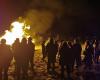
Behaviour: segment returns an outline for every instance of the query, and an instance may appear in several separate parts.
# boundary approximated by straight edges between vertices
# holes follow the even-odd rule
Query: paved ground
[[[56,74],[51,74],[47,73],[46,67],[48,67],[46,65],[47,61],[43,62],[41,59],[42,57],[41,52],[39,49],[37,52],[36,50],[35,57],[35,68],[34,66],[35,70],[34,75],[31,73],[30,68],[28,72],[29,74],[29,79],[27,80],[61,80],[60,77],[60,67],[58,65],[58,61],[56,64],[56,70],[57,74],[55,75]],[[88,70],[84,69],[84,64],[79,70],[75,69],[72,75],[73,79],[76,80],[84,80],[83,77],[84,76],[88,77],[88,79],[85,80],[89,80],[100,80],[100,65],[98,64],[99,65],[95,64],[94,63],[93,68],[92,70]],[[14,63],[12,63],[9,69],[8,76],[9,74],[9,80],[15,80],[15,71],[14,73],[15,68]],[[94,79],[93,78],[89,79],[89,78],[89,76],[93,77],[97,77]]]

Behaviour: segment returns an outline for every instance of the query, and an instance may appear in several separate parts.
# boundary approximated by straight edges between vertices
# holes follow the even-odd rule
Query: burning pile
[[[29,24],[27,27],[25,23],[26,22],[22,22],[16,21],[11,24],[12,28],[10,31],[8,30],[5,31],[5,33],[0,39],[4,38],[4,40],[5,38],[7,43],[5,44],[12,45],[17,37],[18,38],[21,40],[24,36],[25,38],[25,31],[23,30],[27,29],[31,29],[30,28]],[[27,37],[27,36],[26,35],[26,37]]]

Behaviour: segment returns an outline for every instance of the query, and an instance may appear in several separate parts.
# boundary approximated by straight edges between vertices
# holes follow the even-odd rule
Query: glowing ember
[[[1,40],[2,38],[6,39],[7,43],[6,44],[12,45],[17,37],[18,38],[21,40],[24,35],[24,27],[25,23],[17,22],[18,21],[14,22],[11,24],[12,28],[11,31],[6,30],[5,33],[5,35],[0,38]],[[28,28],[29,30],[29,25]]]
[[[26,26],[28,27],[25,27],[25,29],[30,30],[30,26]]]

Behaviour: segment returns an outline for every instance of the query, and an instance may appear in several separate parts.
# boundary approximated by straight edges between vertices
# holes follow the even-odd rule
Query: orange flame
[[[16,21],[11,24],[12,28],[11,31],[6,30],[5,33],[0,39],[4,38],[5,40],[6,38],[6,44],[11,45],[13,44],[17,37],[18,38],[21,40],[23,37],[24,36],[26,35],[24,35],[25,31],[24,33],[24,27],[28,29],[30,29],[30,26],[26,27],[28,26],[25,26],[25,23],[21,23],[21,22]]]

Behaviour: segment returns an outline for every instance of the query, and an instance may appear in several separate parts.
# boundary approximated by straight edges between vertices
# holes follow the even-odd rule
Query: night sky
[[[24,15],[27,11],[31,9],[44,10],[48,10],[52,11],[55,17],[52,24],[50,29],[52,32],[59,33],[65,35],[96,35],[100,35],[99,31],[100,23],[100,8],[99,1],[97,0],[0,0],[0,31],[1,35],[4,31],[4,30],[9,29],[9,26],[12,21],[16,19],[20,16],[24,16]]]

